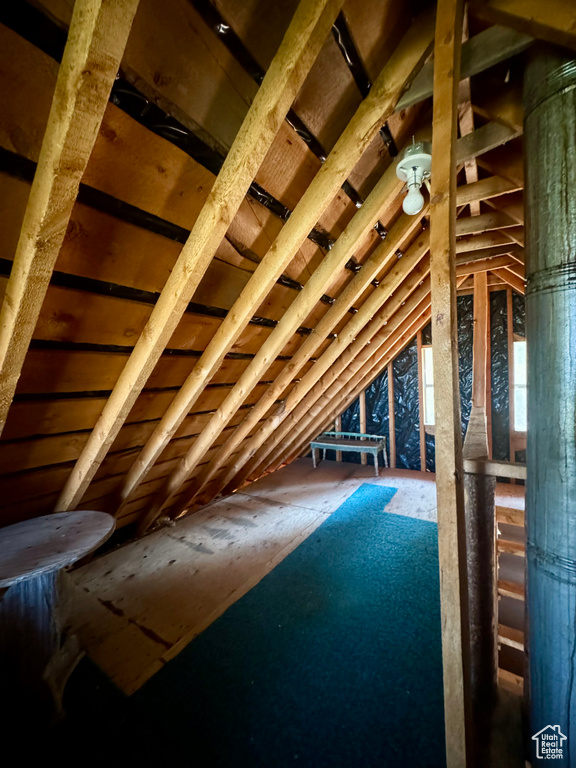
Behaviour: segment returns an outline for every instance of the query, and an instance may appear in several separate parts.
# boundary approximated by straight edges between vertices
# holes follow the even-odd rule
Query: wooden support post
[[[302,0],[260,87],[202,209],[143,331],[140,336],[57,502],[56,510],[73,509],[79,502],[130,411],[178,324],[241,203],[319,51],[342,4],[342,0]]]
[[[459,386],[457,316],[455,274],[456,166],[455,149],[463,6],[462,0],[438,0],[435,41],[431,210],[430,223],[431,249],[432,336],[434,355],[436,467],[440,574],[447,768],[465,768],[470,751],[469,682],[469,638],[465,528]]]
[[[465,472],[464,476],[466,519],[470,633],[471,698],[477,739],[475,750],[480,765],[488,760],[489,741],[484,735],[490,732],[490,718],[497,688],[497,587],[495,551],[496,540],[495,519],[495,477]],[[463,451],[464,460],[484,460],[488,458],[488,442],[486,412],[487,386],[487,340],[489,325],[489,298],[487,274],[483,272],[474,275],[474,326],[473,351],[472,406]]]
[[[420,463],[421,471],[426,471],[426,437],[424,421],[424,395],[423,372],[422,345],[422,334],[420,330],[417,335],[417,354],[418,376],[419,413],[419,427],[420,449]]]
[[[394,379],[393,362],[389,362],[387,366],[388,376],[388,396],[389,418],[389,464],[392,469],[396,468],[396,446],[395,423],[394,387]]]
[[[512,292],[511,288],[507,288],[506,293],[507,305],[507,336],[508,358],[508,375],[509,397],[509,454],[511,462],[515,462],[515,457],[514,424],[515,420],[514,399],[514,347],[513,318],[513,305]],[[515,485],[515,480],[510,481]]]
[[[77,0],[74,10],[40,154],[0,315],[0,435],[3,429],[55,264],[66,232],[81,180],[95,142],[138,4],[138,0],[119,0],[113,3],[102,0]]]
[[[367,424],[366,401],[366,394],[364,389],[359,396],[359,420],[360,432],[367,433]],[[361,464],[366,466],[368,459],[367,454],[361,453]]]
[[[342,431],[342,418],[341,414],[336,417],[335,426],[335,431]],[[341,462],[342,460],[342,451],[336,451],[336,461]]]

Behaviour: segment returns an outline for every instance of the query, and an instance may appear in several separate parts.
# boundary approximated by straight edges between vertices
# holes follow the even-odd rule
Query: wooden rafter
[[[184,313],[191,298],[240,206],[253,179],[276,135],[292,102],[317,56],[342,4],[342,0],[301,0],[289,28],[246,116],[230,151],[145,327],[110,396],[94,429],[69,477],[56,506],[58,510],[70,509],[77,505],[120,429]]]
[[[523,187],[499,176],[493,176],[470,184],[462,185],[457,189],[457,205],[460,206],[473,202],[485,200],[521,190]]]
[[[357,329],[372,321],[373,310],[365,304],[352,319],[355,327],[349,328],[350,323],[346,327],[350,332],[346,337],[353,344],[352,351],[340,352],[346,348],[342,336],[339,337],[340,349],[331,346],[323,356],[323,368],[318,368],[318,361],[305,378],[291,391],[286,400],[258,430],[256,435],[245,443],[235,459],[233,467],[224,480],[223,485],[230,480],[229,475],[237,473],[259,450],[267,454],[275,450],[276,445],[294,426],[294,419],[290,415],[306,395],[308,389],[315,385],[321,373],[331,365],[331,361],[342,355],[343,360],[367,343],[370,337],[369,332],[357,333]],[[391,271],[376,290],[380,291],[381,303],[385,300],[393,285],[403,282],[401,287],[392,298],[386,302],[384,313],[396,311],[417,288],[419,284],[426,276],[428,269],[427,262],[424,258],[427,248],[427,236],[423,235],[408,251],[395,269],[395,275]]]
[[[438,0],[434,79],[431,212],[431,262],[432,340],[434,353],[436,474],[440,575],[446,752],[447,768],[464,768],[468,763],[471,732],[469,708],[467,578],[459,386],[455,261],[456,187],[456,137],[458,84],[459,80],[463,0]],[[462,139],[473,141],[480,130]],[[484,127],[490,130],[493,124]]]
[[[289,393],[281,413],[267,422],[266,426],[258,431],[258,435],[263,437],[276,428],[280,422],[288,421],[287,416],[305,395],[307,391],[330,366],[335,359],[341,354],[384,303],[393,291],[397,289],[409,272],[418,273],[415,269],[428,251],[428,240],[427,233],[422,233],[400,261],[387,274],[359,310],[351,319],[328,348],[318,359],[315,364]],[[185,459],[170,479],[166,487],[169,494],[163,504],[169,504],[171,499],[191,472]]]
[[[488,213],[457,219],[456,224],[456,235],[460,236],[510,228],[514,228],[518,226],[517,221],[502,211],[494,211]]]
[[[397,243],[406,239],[421,224],[412,217],[403,216],[391,228],[386,239],[369,257],[360,271],[343,291],[334,304],[318,323],[313,334],[308,337],[292,358],[290,362],[267,389],[261,398],[218,454],[217,461],[222,463],[254,426],[266,413],[300,370],[316,353],[327,337],[355,303],[369,287],[371,282],[382,272],[388,269],[396,260]],[[365,221],[364,208],[370,219],[370,207],[368,198],[365,205],[354,217],[343,234],[346,235],[342,244],[347,249],[349,240],[360,227],[364,227]],[[169,494],[177,492],[176,482],[193,470],[192,462],[196,462],[203,452],[197,451],[195,444],[191,463],[190,456],[186,457],[187,465],[179,478],[171,478],[173,486],[168,489]],[[141,523],[143,529],[151,524],[158,512],[158,507],[152,508]],[[282,334],[281,322],[268,339],[274,341],[274,336],[279,329]],[[335,257],[339,259],[338,253],[341,236],[334,247]],[[317,295],[314,277],[309,282],[313,291]],[[382,189],[387,186],[386,173],[382,180]],[[222,419],[216,418],[216,424],[224,426]],[[393,167],[388,176],[395,175]],[[325,290],[320,281],[320,291]],[[268,358],[274,358],[264,350]],[[378,197],[377,189],[372,193]],[[300,295],[305,294],[305,287]],[[325,261],[330,261],[329,255]]]
[[[379,128],[384,118],[392,111],[403,88],[416,75],[432,43],[432,19],[427,15],[416,22],[403,39],[320,170],[265,258],[183,386],[128,477],[123,493],[125,499],[152,465],[179,425],[237,337],[263,300],[282,270],[293,257],[295,251],[319,218]],[[260,377],[324,291],[330,276],[346,262],[356,243],[375,224],[385,199],[400,188],[392,170],[386,177],[357,224],[351,224],[357,236],[345,236],[338,251],[329,257],[290,309],[229,396],[226,403],[198,438],[182,463],[182,467],[167,484],[167,493],[170,497],[196,466],[202,456],[226,425]],[[145,518],[153,520],[158,510],[151,509]]]
[[[320,270],[321,278],[310,280],[310,291],[304,291],[283,319],[235,389],[203,432],[183,460],[180,468],[174,472],[163,491],[166,495],[166,499],[156,498],[141,523],[141,530],[148,528],[194,470],[210,446],[222,431],[242,403],[262,373],[271,363],[292,331],[307,314],[316,294],[321,292],[317,286],[325,286],[326,280],[324,273],[336,268],[333,264],[341,264],[338,240],[333,259],[329,256]],[[198,388],[199,383],[194,377],[198,364],[189,380],[190,387],[186,383],[129,474],[122,495],[125,500],[143,478],[193,403],[188,396]],[[243,437],[262,415],[262,407],[268,408],[280,392],[277,381],[268,391],[264,400],[252,412],[218,456],[210,465],[207,471],[212,477],[218,470],[217,464],[221,465]],[[462,138],[457,145],[460,158],[464,161],[469,159],[465,152],[471,147],[473,152],[481,154],[483,145],[483,139],[473,144]],[[360,213],[356,215],[349,226],[349,233],[344,239],[345,246],[350,248],[357,234],[365,231],[362,224],[355,225],[354,221],[371,202],[367,200]],[[394,169],[390,168],[374,191],[388,191],[392,196],[399,186],[393,181]],[[362,271],[365,286],[375,275],[369,276],[366,266]],[[318,327],[313,342],[323,338],[323,329]],[[305,344],[300,352],[310,354],[309,345]],[[395,232],[390,232],[387,240],[394,242]],[[379,198],[375,208],[382,208],[383,198]],[[494,139],[490,136],[487,148],[492,148]],[[296,369],[293,360],[288,371]],[[484,195],[488,192],[485,186],[480,194]],[[300,311],[301,307],[308,307],[307,311]],[[288,383],[281,377],[284,387]],[[460,149],[461,143],[465,142],[464,149]]]
[[[307,418],[310,408],[322,394],[334,393],[335,388],[345,388],[349,386],[349,379],[364,365],[370,362],[371,358],[380,355],[384,345],[394,343],[401,325],[412,317],[418,304],[429,292],[429,285],[425,278],[422,285],[414,290],[409,301],[402,306],[402,302],[395,302],[383,308],[365,328],[358,337],[311,388],[290,415],[290,429],[283,428],[281,432],[274,433],[270,441],[263,444],[254,453],[249,462],[243,462],[240,457],[227,469],[224,477],[220,479],[219,485],[231,490],[231,483],[237,484],[236,475],[242,471],[241,480],[253,472],[256,465],[264,465],[284,455],[283,451],[278,450],[283,443],[290,444],[299,431],[303,419]],[[331,412],[336,401],[332,401],[330,408]]]
[[[465,42],[462,47],[462,57],[461,78],[469,78],[527,49],[533,42],[533,38],[502,27],[495,26],[482,32]],[[427,62],[410,88],[398,103],[397,110],[402,110],[432,96],[433,90],[433,62]]]
[[[503,268],[501,269],[494,269],[493,274],[500,278],[518,293],[525,296],[525,282],[523,278],[518,276],[515,272],[513,272],[508,268]]]
[[[401,185],[396,176],[394,167],[390,167],[381,179],[337,241],[282,317],[279,323],[242,376],[227,399],[228,421],[297,329],[304,321],[323,294],[328,290],[331,283],[376,223],[383,209],[399,190]],[[202,358],[184,384],[126,477],[121,493],[123,502],[143,479],[191,408],[199,386],[197,370],[202,368]],[[395,228],[399,237],[406,237],[418,223],[405,218],[403,226]],[[389,248],[380,246],[369,262],[377,267],[380,258]],[[214,422],[223,430],[227,423],[222,408]],[[212,440],[218,435],[214,431]],[[202,450],[196,449],[200,456]],[[210,346],[205,353],[209,354]]]
[[[528,35],[545,40],[554,44],[576,49],[576,8],[570,0],[548,0],[544,2],[540,0],[475,0],[471,6],[470,12],[480,18],[506,26]]]
[[[0,315],[0,434],[3,429],[53,270],[64,239],[81,180],[98,132],[138,4],[138,0],[119,0],[115,3],[98,0],[77,0],[61,65],[59,70],[51,109]]]

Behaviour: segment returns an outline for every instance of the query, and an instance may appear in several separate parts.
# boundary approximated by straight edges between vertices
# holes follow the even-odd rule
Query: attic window
[[[422,346],[422,352],[423,394],[424,412],[423,417],[425,426],[430,426],[434,425],[434,390],[433,367],[433,355],[432,346]]]
[[[513,343],[513,364],[514,398],[514,431],[519,432],[526,432],[527,428],[527,381],[526,340],[515,340]]]

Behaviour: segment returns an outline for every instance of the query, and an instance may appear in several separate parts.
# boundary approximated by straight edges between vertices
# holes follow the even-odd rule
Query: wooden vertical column
[[[513,311],[512,288],[506,288],[507,306],[507,335],[508,357],[508,374],[509,396],[509,449],[511,462],[515,462],[515,442],[514,438],[515,426],[514,428],[515,418],[514,389],[514,350],[513,345],[514,341],[513,324]],[[515,480],[512,479],[510,483],[515,484]]]
[[[359,396],[359,425],[361,433],[366,433],[367,429],[366,399],[365,391],[362,391]],[[367,454],[361,453],[361,464],[366,466],[368,458]]]
[[[463,8],[462,0],[438,0],[435,41],[432,164],[430,222],[432,336],[434,355],[436,466],[444,695],[447,768],[464,768],[467,764],[469,737],[468,696],[468,659],[469,647],[466,556],[458,359],[457,316],[455,272],[456,164],[455,154],[458,86],[459,82]]]
[[[389,417],[389,465],[391,469],[396,468],[396,449],[395,426],[394,390],[393,363],[389,362],[387,367],[388,377],[388,395]]]
[[[466,522],[470,634],[470,666],[471,698],[475,728],[478,739],[474,749],[481,765],[487,760],[484,750],[488,748],[489,719],[497,688],[497,607],[495,545],[495,476],[465,473],[464,477]],[[488,459],[488,442],[486,413],[487,401],[487,349],[489,305],[489,295],[486,272],[474,274],[473,378],[472,383],[472,406],[463,449],[464,459]]]
[[[336,416],[335,425],[335,431],[339,431],[338,432],[342,430],[342,419],[341,415]],[[341,462],[342,460],[342,451],[336,451],[336,461]]]
[[[418,380],[419,408],[419,426],[420,448],[420,461],[421,471],[426,471],[426,437],[424,421],[424,401],[423,378],[422,343],[422,334],[420,330],[417,335]]]

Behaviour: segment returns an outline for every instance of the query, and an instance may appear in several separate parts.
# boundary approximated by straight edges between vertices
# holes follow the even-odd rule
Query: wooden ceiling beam
[[[475,158],[487,153],[509,142],[521,135],[522,131],[496,122],[490,122],[471,133],[461,138],[458,144],[456,159],[456,164],[460,165],[465,161],[464,158]]]
[[[499,176],[493,176],[470,184],[461,185],[457,189],[457,205],[460,206],[468,204],[472,202],[486,200],[521,190],[522,186],[517,185],[510,181]]]
[[[551,43],[576,50],[576,8],[572,2],[564,0],[500,0],[475,0],[470,7],[470,13],[481,19],[508,27],[520,33],[545,40]]]
[[[484,214],[457,219],[456,224],[456,235],[461,236],[510,228],[519,226],[517,222],[503,211],[495,211]]]
[[[382,210],[400,190],[401,182],[397,179],[394,166],[390,166],[372,192],[284,314],[278,324],[237,382],[230,394],[195,444],[194,451],[201,458],[208,440],[213,440],[225,426],[298,328],[305,320],[350,258],[378,220]],[[188,413],[198,393],[198,367],[202,368],[203,362],[201,358],[179,392],[129,472],[120,493],[121,504],[125,502],[153,465]],[[377,248],[359,274],[353,280],[354,285],[362,286],[353,297],[350,290],[330,310],[330,317],[323,322],[323,326],[336,315],[343,316],[361,293],[390,259],[395,258],[395,250],[391,244],[409,236],[420,222],[404,215],[388,234],[386,241]],[[322,329],[318,330],[309,340],[304,355],[315,341],[318,346],[323,341]],[[194,463],[194,458],[188,457],[190,464]],[[299,358],[304,360],[301,348]],[[333,329],[328,328],[325,336]],[[346,300],[351,302],[344,306]]]
[[[0,435],[3,429],[55,264],[65,236],[82,177],[92,151],[124,50],[139,0],[122,0],[112,3],[101,0],[77,0],[57,80],[47,125],[0,315]]]
[[[105,406],[99,419],[69,477],[56,506],[57,511],[70,509],[78,504],[170,339],[240,206],[286,115],[307,74],[311,68],[342,5],[342,0],[301,0],[289,28],[245,118],[221,170],[152,312]],[[317,219],[306,230],[305,238]]]
[[[525,281],[522,277],[518,277],[518,275],[506,268],[494,269],[493,274],[500,278],[518,293],[521,295],[525,295]]]
[[[466,275],[475,274],[490,271],[495,269],[508,268],[515,265],[520,266],[511,256],[501,256],[494,258],[474,261],[470,263],[464,263],[460,264],[457,260],[456,275],[459,277]]]
[[[280,428],[269,430],[264,440],[255,440],[251,449],[246,445],[220,480],[218,486],[211,491],[220,492],[240,471],[251,474],[254,467],[264,462],[269,463],[271,453],[274,459],[283,460],[282,446],[291,442],[307,415],[309,407],[325,389],[336,381],[340,387],[352,372],[352,368],[363,362],[377,351],[382,344],[393,335],[399,323],[411,313],[420,300],[429,293],[429,284],[426,278],[428,268],[427,259],[418,282],[411,281],[403,287],[400,296],[386,303],[378,313],[365,325],[363,329],[342,354],[334,358],[332,362],[286,413]]]
[[[391,316],[416,289],[425,278],[428,271],[428,261],[425,257],[428,247],[428,236],[425,232],[399,262],[387,275],[358,312],[349,322],[336,339],[308,372],[289,393],[286,399],[281,405],[276,407],[265,423],[260,426],[256,434],[245,443],[235,459],[233,467],[224,479],[223,483],[228,482],[230,473],[235,474],[261,449],[266,450],[265,443],[271,438],[281,440],[293,427],[292,413],[313,386],[338,357],[344,353],[350,344],[355,344],[354,349],[358,349],[370,339],[363,329],[383,305],[386,316]],[[390,298],[392,291],[398,291]]]
[[[456,243],[456,253],[461,253],[494,247],[510,245],[510,247],[515,247],[515,242],[510,233],[520,234],[513,229],[508,229],[504,231],[499,231],[488,232],[481,234],[465,236],[458,239]],[[518,227],[519,230],[524,228]]]
[[[469,39],[462,45],[462,57],[461,78],[469,78],[527,49],[533,43],[533,38],[503,27],[494,26]],[[424,67],[412,85],[399,101],[396,110],[401,111],[433,95],[433,61],[429,61]]]
[[[411,272],[416,276],[418,275],[417,267],[428,251],[428,233],[423,233],[403,257],[386,275],[358,311],[350,320],[327,349],[291,391],[280,414],[273,417],[257,431],[256,439],[265,439],[265,435],[276,429],[279,425],[305,395],[307,391],[356,337],[356,336]],[[169,505],[171,500],[191,472],[185,458],[182,463],[171,476],[161,494],[167,493],[167,497],[155,514],[161,513],[162,507]]]
[[[458,252],[457,260],[457,264],[463,264],[495,257],[503,255],[510,255],[520,263],[524,263],[524,250],[520,247],[510,242],[503,245],[498,246]]]

